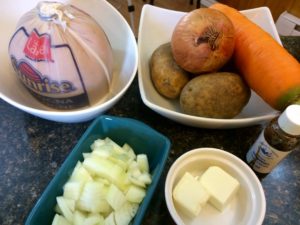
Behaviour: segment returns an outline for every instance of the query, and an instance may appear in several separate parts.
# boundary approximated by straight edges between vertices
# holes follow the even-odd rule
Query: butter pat
[[[209,194],[208,193],[201,184],[199,180],[190,174],[191,173],[186,172],[182,178],[179,181],[173,190],[173,198],[176,204],[186,215],[191,216],[197,216],[201,210],[204,205],[205,205],[209,198]]]
[[[211,166],[204,172],[200,179],[200,181],[203,187],[209,192],[210,196],[209,202],[215,207],[219,210],[222,211],[232,199],[237,192],[239,188],[240,185],[237,179],[236,179],[219,167],[215,166]]]

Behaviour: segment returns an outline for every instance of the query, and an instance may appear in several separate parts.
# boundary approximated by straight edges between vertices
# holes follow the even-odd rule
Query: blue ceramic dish
[[[152,182],[148,187],[146,196],[140,205],[139,209],[131,224],[136,225],[140,224],[156,188],[168,156],[170,147],[170,142],[168,138],[143,123],[133,119],[109,116],[103,115],[94,120],[94,121],[82,136],[53,179],[49,184],[32,210],[27,218],[25,225],[51,225],[55,213],[54,208],[56,204],[56,196],[62,195],[63,191],[63,186],[69,178],[78,160],[79,161],[83,161],[82,153],[91,151],[90,146],[96,139],[101,138],[109,137],[120,145],[127,143],[134,149],[137,154],[144,153],[148,156],[150,171],[152,175]]]

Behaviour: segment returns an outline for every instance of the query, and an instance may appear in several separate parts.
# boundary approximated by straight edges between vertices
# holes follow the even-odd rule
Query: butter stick
[[[236,179],[229,174],[218,166],[211,166],[204,172],[200,179],[200,182],[205,189],[209,192],[210,196],[209,203],[210,203],[219,210],[222,211],[228,204],[231,201],[238,190],[240,185],[237,179]]]
[[[209,194],[208,193],[201,184],[199,180],[188,172],[186,172],[182,178],[178,182],[173,190],[173,198],[177,207],[188,216],[192,217],[193,216],[197,216],[200,212],[203,206],[205,205],[209,198]]]

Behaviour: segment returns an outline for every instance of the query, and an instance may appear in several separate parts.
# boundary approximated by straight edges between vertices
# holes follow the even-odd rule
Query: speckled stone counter
[[[0,209],[0,225],[15,225],[24,224],[28,214],[62,163],[91,122],[72,124],[66,124],[49,121],[32,116],[15,108],[0,100]],[[144,105],[139,95],[138,83],[136,78],[130,88],[120,102],[105,114],[137,119],[151,126],[171,139],[172,145],[168,161],[156,193],[144,218],[143,224],[174,224],[167,210],[164,198],[164,183],[167,171],[176,158],[188,150],[201,147],[213,147],[223,149],[243,159],[248,149],[255,140],[262,129],[262,125],[258,125],[241,129],[215,130],[196,128],[180,125],[157,114]],[[267,208],[264,225],[274,224],[293,225],[300,224],[300,149],[298,148],[289,155],[275,170],[262,180],[267,202]],[[299,59],[300,55],[300,38],[282,37],[284,46]]]

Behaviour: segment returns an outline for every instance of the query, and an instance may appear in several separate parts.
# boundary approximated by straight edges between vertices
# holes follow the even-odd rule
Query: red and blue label
[[[51,35],[46,33],[40,35],[36,29],[33,29],[29,34],[25,27],[21,27],[14,34],[10,42],[10,47],[19,43],[14,43],[14,38],[18,36],[18,40],[22,40],[23,36],[27,38],[21,53],[15,54],[11,51],[11,61],[14,68],[22,82],[34,97],[35,97],[44,104],[57,109],[72,109],[87,106],[89,105],[88,95],[77,63],[71,48],[68,44],[52,45],[51,42]],[[43,66],[57,68],[55,60],[52,54],[53,51],[61,51],[67,52],[71,59],[71,62],[74,73],[74,77],[73,81],[63,78],[64,71],[62,70],[56,72],[59,73],[60,80],[51,77],[59,77],[51,74],[45,74],[39,70],[40,66],[37,65],[43,63]],[[75,87],[74,80],[78,81],[79,86]]]

